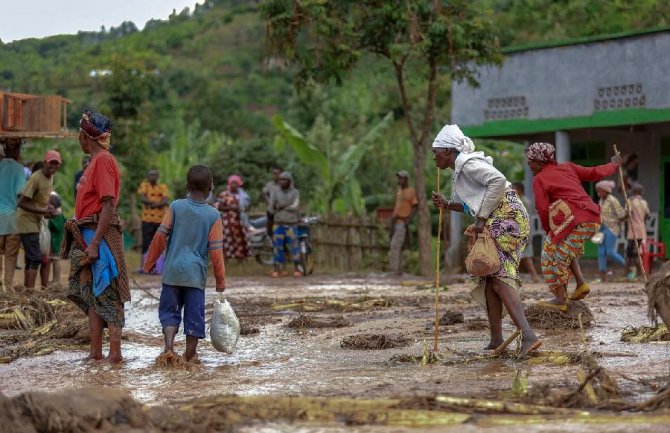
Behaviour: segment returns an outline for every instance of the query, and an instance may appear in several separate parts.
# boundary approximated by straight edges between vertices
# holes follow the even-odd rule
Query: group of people
[[[498,271],[485,277],[471,277],[474,284],[473,296],[486,308],[490,327],[491,343],[484,349],[496,349],[503,341],[501,321],[505,308],[522,334],[521,356],[540,348],[541,343],[528,324],[518,292],[521,284],[518,269],[528,245],[530,229],[528,210],[517,191],[495,167],[492,158],[476,151],[472,140],[464,135],[457,125],[445,125],[432,144],[436,167],[453,169],[453,193],[450,199],[433,192],[434,205],[448,211],[463,212],[475,218],[470,230],[475,236],[487,231],[493,239],[500,264]],[[623,161],[619,155],[612,156],[611,163],[594,167],[585,167],[570,163],[557,163],[554,145],[547,143],[535,143],[526,148],[526,161],[534,175],[533,188],[536,211],[546,235],[541,257],[542,275],[554,298],[538,303],[544,308],[567,312],[569,300],[581,300],[589,294],[591,288],[582,275],[579,259],[583,253],[585,242],[601,231],[604,237],[599,258],[601,268],[606,257],[616,257],[612,251],[612,241],[626,214],[613,196],[614,182],[603,179],[614,174]],[[629,206],[634,217],[629,223],[629,240],[639,242],[643,237],[644,221],[649,212],[639,186],[634,186]],[[595,182],[601,204],[595,203],[582,186],[582,182]],[[575,289],[569,295],[568,283],[573,276],[575,280]],[[617,260],[623,264],[623,259],[618,255]]]
[[[299,277],[303,275],[298,239],[299,205],[300,207],[299,191],[295,187],[291,173],[275,168],[273,172],[273,179],[263,187],[262,196],[267,206],[267,233],[273,239],[274,257],[274,269],[270,275],[276,278],[286,273],[281,269],[287,261],[287,255],[294,264],[294,276]],[[228,177],[226,187],[214,200],[211,193],[207,200],[220,214],[222,222],[224,258],[242,261],[252,255],[251,235],[252,227],[248,212],[251,205],[251,200],[248,194],[243,188],[244,183],[241,175],[233,174]],[[159,171],[151,168],[147,175],[147,179],[141,183],[137,191],[142,204],[141,224],[142,242],[142,257],[139,271],[143,273],[150,245],[168,211],[170,192],[167,185],[159,182]],[[154,274],[161,274],[164,266],[164,256],[159,256],[155,267],[150,271]]]
[[[33,165],[31,171],[26,171],[24,166],[19,163],[22,143],[19,139],[5,142],[0,166],[0,211],[0,272],[3,276],[1,283],[4,291],[12,288],[20,247],[24,249],[24,287],[34,290],[39,273],[41,288],[47,288],[51,282],[60,282],[61,276],[59,254],[64,232],[65,218],[62,211],[60,196],[54,192],[53,177],[62,164],[61,155],[55,150],[47,150],[43,160]],[[53,281],[50,280],[53,268]]]
[[[143,204],[143,272],[155,272],[159,260],[164,257],[161,292],[158,313],[165,340],[165,352],[173,353],[175,336],[183,321],[186,338],[185,360],[195,360],[198,340],[205,337],[205,295],[208,261],[212,261],[217,291],[226,290],[224,258],[245,258],[249,253],[246,231],[249,202],[240,175],[229,176],[227,187],[213,204],[210,199],[213,187],[213,173],[204,165],[191,166],[186,177],[188,197],[169,202],[167,187],[158,183],[158,172],[153,169],[138,190]],[[88,317],[91,336],[89,359],[102,360],[102,331],[109,328],[109,362],[121,362],[121,331],[125,323],[123,304],[131,299],[123,247],[121,224],[117,209],[122,175],[110,148],[112,123],[104,115],[87,111],[81,115],[79,141],[82,151],[90,156],[76,185],[75,217],[64,222],[65,238],[53,240],[71,264],[68,296]],[[487,232],[494,240],[499,269],[487,276],[472,276],[473,296],[486,308],[490,329],[490,341],[485,350],[495,349],[503,343],[502,318],[507,312],[522,334],[521,357],[538,349],[542,343],[528,324],[519,293],[521,282],[518,271],[522,259],[528,256],[530,228],[528,204],[523,201],[518,184],[515,188],[495,166],[491,157],[475,150],[474,143],[455,125],[445,125],[432,144],[436,167],[453,170],[451,198],[433,192],[433,204],[445,210],[469,214],[475,221],[468,230],[474,237]],[[578,263],[586,241],[602,231],[605,256],[620,261],[611,251],[612,239],[626,215],[611,194],[615,186],[604,178],[613,175],[623,160],[616,154],[607,165],[584,167],[571,163],[557,163],[554,148],[550,143],[535,143],[526,148],[526,160],[534,175],[533,188],[535,208],[546,235],[541,258],[542,276],[554,298],[539,302],[545,308],[567,312],[569,300],[581,300],[591,292]],[[15,264],[8,252],[18,250],[17,235],[26,252],[26,287],[32,287],[42,260],[39,233],[44,219],[53,220],[58,214],[59,203],[53,199],[53,176],[60,167],[62,159],[56,150],[45,153],[44,164],[26,183],[16,146],[6,145],[0,169],[3,180],[0,195],[0,246],[5,257],[5,286],[9,285]],[[290,173],[278,170],[262,191],[267,202],[268,231],[272,235],[275,251],[273,278],[281,275],[287,252],[293,257],[295,277],[302,275],[297,239],[300,198]],[[407,224],[417,211],[416,192],[408,186],[408,172],[397,172],[399,188],[393,216],[391,267],[400,269],[399,252],[407,237]],[[637,235],[649,210],[638,186],[633,185],[629,208],[639,209],[638,216],[628,223],[633,243],[643,239]],[[596,204],[582,187],[582,182],[596,182],[601,205]],[[571,276],[576,280],[573,292],[567,291]]]

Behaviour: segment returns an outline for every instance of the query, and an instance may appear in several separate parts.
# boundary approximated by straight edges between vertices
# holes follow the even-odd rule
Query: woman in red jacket
[[[584,167],[569,162],[556,164],[554,146],[548,143],[534,143],[526,151],[527,162],[534,175],[533,187],[537,212],[547,236],[543,248],[541,259],[543,276],[555,298],[549,301],[540,301],[541,306],[566,312],[568,307],[567,284],[572,274],[576,279],[576,288],[570,299],[577,300],[587,296],[590,289],[582,274],[578,259],[583,254],[584,242],[598,232],[600,225],[600,208],[583,189],[582,182],[598,181],[613,174],[622,161],[618,155],[611,157],[611,163],[594,167]]]

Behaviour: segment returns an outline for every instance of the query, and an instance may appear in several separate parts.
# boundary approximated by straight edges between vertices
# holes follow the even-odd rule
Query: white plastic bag
[[[211,323],[210,336],[212,344],[216,350],[231,354],[234,350],[240,334],[240,325],[236,315],[233,309],[222,294],[219,299],[214,302],[213,314]]]
[[[48,225],[48,219],[42,218],[39,236],[40,252],[41,250],[42,255],[47,256],[51,255],[51,234]]]

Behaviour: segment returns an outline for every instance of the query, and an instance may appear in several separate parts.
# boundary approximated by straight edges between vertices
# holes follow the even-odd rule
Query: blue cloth
[[[93,277],[93,292],[96,297],[100,296],[106,288],[110,286],[112,280],[118,277],[119,272],[110,248],[104,239],[100,242],[99,249],[99,258],[91,264]],[[93,240],[95,233],[93,229],[81,227],[81,232],[86,243],[89,244]]]
[[[210,250],[223,249],[223,240],[210,245],[209,240],[209,235],[214,223],[220,220],[220,215],[218,211],[207,203],[195,201],[189,198],[176,200],[170,205],[171,219],[172,223],[171,229],[161,226],[158,231],[168,236],[167,249],[162,281],[166,285],[185,287],[194,287],[204,290],[207,282],[207,273]]]
[[[463,204],[463,212],[468,215],[471,215],[471,213],[470,209],[466,203],[464,201]]]
[[[184,334],[190,336],[202,339],[205,338],[205,295],[204,291],[198,288],[190,287],[179,287],[163,284],[159,304],[159,318],[162,328],[173,326],[178,330],[181,323],[183,310]]]
[[[0,235],[17,234],[16,219],[16,212],[18,200],[17,197],[23,189],[26,183],[26,179],[22,165],[13,159],[9,158],[5,158],[0,161]]]
[[[274,254],[274,263],[279,264],[283,264],[285,261],[285,248],[292,257],[295,263],[300,263],[300,251],[296,227],[292,225],[276,225],[273,234]]]
[[[605,225],[601,225],[601,230],[605,235],[603,243],[598,247],[598,265],[601,272],[607,272],[607,264],[608,258],[620,265],[624,267],[626,263],[624,258],[616,251],[616,236]]]

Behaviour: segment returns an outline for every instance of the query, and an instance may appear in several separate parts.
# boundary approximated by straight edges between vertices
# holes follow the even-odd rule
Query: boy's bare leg
[[[196,351],[198,342],[198,338],[191,336],[186,336],[186,349],[184,353],[184,357],[187,362],[189,362],[193,359],[197,359]]]
[[[100,360],[103,358],[102,353],[102,337],[104,325],[104,322],[94,310],[93,308],[89,308],[88,314],[90,334],[90,351],[89,356],[84,360]]]
[[[487,309],[487,314],[489,323],[491,338],[490,344],[483,349],[485,350],[493,350],[500,346],[503,342],[502,325],[502,301],[501,299],[491,286],[491,279],[487,278],[485,289],[485,293]]]
[[[37,269],[28,269],[26,265],[24,272],[24,287],[28,289],[34,289],[37,277],[38,271]]]
[[[176,335],[178,331],[177,327],[173,326],[168,326],[163,329],[165,347],[164,352],[174,352],[174,342]]]
[[[110,351],[107,357],[106,356],[106,361],[110,363],[119,363],[123,361],[121,350],[121,342],[122,328],[108,323],[109,337]]]
[[[46,290],[49,286],[50,266],[51,268],[50,262],[46,262],[48,263],[43,263],[40,265],[40,269],[39,273],[40,275],[41,287]]]

